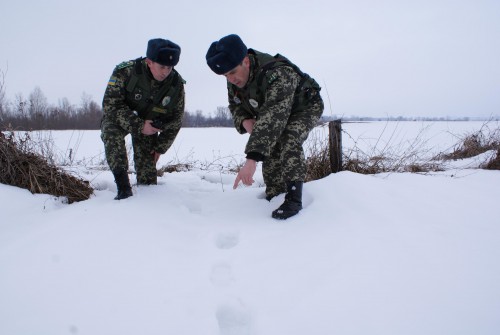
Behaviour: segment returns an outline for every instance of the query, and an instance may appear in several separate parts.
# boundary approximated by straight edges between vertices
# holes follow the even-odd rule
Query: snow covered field
[[[34,195],[23,189],[0,184],[0,335],[112,334],[303,335],[367,335],[439,335],[448,334],[495,335],[500,333],[500,221],[498,213],[500,172],[476,169],[479,159],[453,163],[448,171],[423,175],[405,173],[399,174],[362,175],[343,172],[306,184],[304,188],[304,208],[297,216],[285,221],[276,221],[270,217],[271,212],[282,203],[283,195],[269,202],[262,199],[262,176],[258,170],[255,186],[231,190],[235,175],[227,173],[220,167],[242,161],[246,136],[238,135],[234,129],[189,129],[183,128],[170,151],[160,159],[158,166],[175,163],[198,162],[202,169],[164,175],[157,186],[134,187],[134,197],[121,201],[113,201],[116,190],[111,173],[103,169],[103,150],[98,131],[65,131],[39,135],[53,142],[57,160],[90,181],[96,190],[94,196],[86,201],[69,205],[49,195]],[[368,149],[414,142],[420,136],[428,154],[447,151],[458,143],[461,135],[481,129],[483,122],[390,123],[344,123],[343,143],[346,149],[355,145]],[[312,137],[326,136],[325,129],[318,128]]]

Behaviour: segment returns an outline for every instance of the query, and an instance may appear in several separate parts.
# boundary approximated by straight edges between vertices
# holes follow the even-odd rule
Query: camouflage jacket
[[[270,155],[271,150],[277,142],[286,125],[291,114],[307,112],[308,105],[314,101],[313,96],[319,97],[320,88],[314,80],[302,72],[290,62],[276,61],[276,59],[286,59],[280,55],[273,56],[249,49],[250,69],[250,74],[248,82],[244,88],[240,88],[228,82],[228,92],[229,108],[237,131],[242,134],[247,133],[242,124],[245,119],[257,119],[245,149],[246,154],[253,153],[252,157],[260,157],[256,160],[263,160]],[[266,68],[266,65],[272,63],[272,67]]]
[[[171,146],[181,127],[184,112],[185,98],[184,86],[185,82],[174,68],[170,74],[164,81],[160,82],[154,79],[144,59],[139,59],[121,63],[115,67],[107,86],[103,100],[103,118],[108,122],[113,122],[134,136],[145,136],[141,133],[144,124],[144,120],[158,118],[162,124],[155,149],[156,152],[165,153]],[[138,62],[139,69],[134,65]]]

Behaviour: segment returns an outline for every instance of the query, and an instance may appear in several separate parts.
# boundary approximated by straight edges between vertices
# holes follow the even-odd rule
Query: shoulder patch
[[[267,81],[269,85],[270,84],[275,81],[278,77],[278,73],[277,75],[276,71],[272,71],[270,75],[267,77]]]
[[[129,67],[134,65],[134,61],[125,61],[121,63],[116,66],[116,69],[121,69]]]
[[[116,84],[117,78],[113,76],[111,76],[108,82],[108,86],[114,86]]]

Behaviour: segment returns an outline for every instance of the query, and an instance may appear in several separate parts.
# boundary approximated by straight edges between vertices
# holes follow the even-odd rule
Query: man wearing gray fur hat
[[[171,146],[181,127],[184,112],[185,96],[184,86],[185,82],[174,67],[178,63],[181,49],[178,45],[168,40],[157,38],[149,40],[145,57],[123,62],[116,66],[109,80],[103,99],[103,118],[101,124],[101,135],[104,145],[107,162],[114,176],[118,191],[115,200],[125,199],[133,195],[128,174],[129,164],[124,139],[127,134],[131,135],[134,157],[134,163],[138,185],[149,185],[157,183],[157,175],[156,164],[161,154],[165,153]]]
[[[216,74],[225,76],[227,80],[229,107],[237,131],[242,134],[246,133],[250,134],[245,150],[247,160],[236,176],[233,188],[237,188],[240,181],[247,186],[252,185],[257,162],[263,161],[262,169],[266,190],[266,199],[270,200],[281,193],[286,193],[284,203],[272,212],[272,217],[278,219],[286,219],[297,214],[302,208],[302,191],[306,173],[306,165],[303,144],[323,113],[324,106],[320,93],[320,88],[316,81],[302,71],[294,64],[279,54],[274,56],[247,48],[239,36],[232,33],[211,44],[206,55],[207,64]]]

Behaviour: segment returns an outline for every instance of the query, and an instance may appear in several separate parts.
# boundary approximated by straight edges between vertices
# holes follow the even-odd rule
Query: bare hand
[[[247,159],[244,165],[239,171],[235,180],[233,187],[233,190],[237,188],[240,181],[245,185],[247,186],[251,186],[254,181],[253,178],[254,172],[255,174],[257,162],[253,160],[249,159]]]
[[[247,131],[247,133],[251,134],[253,130],[254,125],[256,122],[256,120],[254,119],[244,119],[242,123],[243,128]]]
[[[142,130],[142,134],[146,135],[147,136],[153,135],[161,131],[161,129],[158,129],[154,127],[151,125],[152,121],[153,120],[145,120],[143,129]]]

